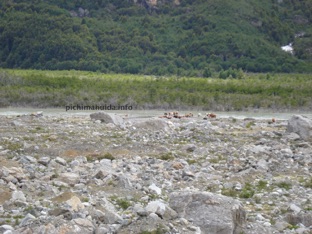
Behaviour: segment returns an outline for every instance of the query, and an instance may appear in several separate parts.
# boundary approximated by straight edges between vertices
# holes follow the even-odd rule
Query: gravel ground
[[[37,113],[18,115],[0,115],[0,232],[7,233],[312,233],[312,149],[310,141],[293,132],[287,131],[288,120],[238,119],[230,117],[204,120],[201,116],[179,119],[169,119],[150,117],[135,118],[121,114],[113,115],[110,123],[98,118],[91,119],[89,115],[48,115]],[[207,204],[207,197],[217,205],[212,208],[197,204]],[[238,207],[235,212],[236,218],[230,213],[224,213],[226,209],[230,211],[234,206]],[[215,223],[211,223],[214,217],[221,217]],[[184,198],[191,199],[190,203],[185,203]],[[206,214],[202,218],[199,213]]]

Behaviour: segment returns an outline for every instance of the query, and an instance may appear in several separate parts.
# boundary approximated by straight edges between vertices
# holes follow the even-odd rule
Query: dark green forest
[[[312,0],[271,0],[267,1],[249,0],[160,0],[156,1],[146,0],[1,0],[0,4],[0,68],[13,68],[49,70],[80,70],[97,71],[105,73],[121,73],[209,77],[216,72],[225,78],[234,70],[242,70],[246,72],[280,72],[289,73],[293,72],[306,73],[312,72]],[[284,52],[281,47],[293,42],[294,54]]]

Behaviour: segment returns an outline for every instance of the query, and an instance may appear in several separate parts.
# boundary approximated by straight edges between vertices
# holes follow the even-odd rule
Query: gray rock
[[[68,204],[71,208],[72,210],[77,212],[79,209],[83,209],[84,207],[84,206],[81,202],[79,198],[76,196],[71,197],[68,201],[67,199],[66,204]]]
[[[109,233],[109,228],[105,226],[102,224],[100,226],[96,228],[95,234],[105,234]]]
[[[1,225],[0,228],[0,232],[3,233],[6,231],[10,230],[13,231],[14,229],[12,226],[8,225]]]
[[[299,213],[301,210],[302,209],[295,204],[290,204],[289,209],[290,210],[296,213]]]
[[[40,230],[38,233],[48,233],[46,234],[51,233],[51,234],[53,233],[57,233],[56,230],[56,229],[54,225],[50,223],[49,223],[45,225],[41,225]]]
[[[239,202],[231,198],[220,195],[218,195],[208,192],[199,192],[183,191],[181,192],[174,192],[170,194],[170,199],[169,201],[170,207],[178,213],[179,217],[182,217],[193,222],[194,225],[199,226],[203,233],[217,234],[240,233],[242,227],[246,220],[246,214],[244,210]]]
[[[79,182],[79,178],[80,178],[78,174],[74,173],[67,172],[60,174],[60,175],[58,179],[64,182],[69,184],[70,185],[74,185],[78,183]]]
[[[265,159],[260,159],[257,163],[257,168],[261,170],[267,171],[268,169],[268,164]]]
[[[105,177],[109,175],[109,173],[108,173],[104,170],[101,169],[99,170],[95,173],[94,177],[98,179],[104,179]]]
[[[123,220],[121,216],[114,211],[110,209],[105,209],[104,214],[105,214],[103,218],[103,222],[107,224],[115,224],[122,223]]]
[[[182,175],[182,177],[195,177],[195,174],[191,171],[187,170],[183,170]]]
[[[7,231],[3,232],[3,234],[13,234],[12,230],[5,230]]]
[[[54,208],[56,209],[49,210],[48,213],[49,215],[53,216],[66,215],[64,214],[69,213],[71,212],[67,209],[59,208]]]
[[[274,226],[277,230],[281,232],[282,231],[286,229],[290,224],[287,222],[283,221],[280,221],[276,222]]]
[[[132,184],[129,178],[122,174],[120,175],[118,175],[117,179],[118,183],[117,181],[117,186],[121,188],[130,189],[132,188]]]
[[[286,219],[287,222],[293,225],[297,225],[301,223],[302,224],[306,227],[308,227],[312,226],[312,212],[308,212],[306,213],[292,214],[294,213],[287,214]]]
[[[29,162],[33,163],[37,163],[37,159],[31,156],[27,156],[29,155],[25,156],[25,157]]]
[[[294,115],[288,122],[287,128],[287,132],[290,133],[294,132],[295,133],[296,133],[303,139],[307,141],[312,141],[312,120],[307,117],[299,115]]]
[[[12,194],[12,196],[11,201],[16,202],[14,201],[26,202],[26,198],[23,192],[21,191],[14,191]]]
[[[38,159],[38,163],[43,164],[41,165],[47,166],[51,160],[51,158],[49,157],[42,157]]]
[[[78,225],[83,227],[90,228],[92,230],[94,227],[91,221],[87,219],[79,218],[75,218],[77,219],[73,219],[72,222]]]
[[[95,231],[95,227],[94,229],[92,222],[86,219],[78,218],[73,220],[72,220],[69,222],[68,222],[61,224],[57,224],[57,230],[53,233],[66,233],[85,234],[93,234]],[[47,233],[49,233],[48,231]]]
[[[133,208],[133,211],[139,215],[142,216],[147,216],[148,214],[147,210],[142,207],[143,206],[139,204],[135,204]]]
[[[153,183],[154,184],[152,184],[148,187],[150,192],[154,194],[161,195],[162,191],[161,192],[161,188],[160,188]]]
[[[124,120],[119,116],[115,114],[102,112],[96,112],[98,113],[94,113],[90,114],[90,118],[94,121],[100,120],[102,123],[106,123],[107,124],[112,123],[116,125],[117,126],[124,127]]]
[[[163,213],[164,215],[166,209],[166,205],[162,202],[158,200],[157,201],[153,201],[149,202],[145,209],[149,213],[155,213],[161,216],[163,216]]]
[[[286,136],[289,140],[295,140],[293,141],[298,140],[300,139],[300,136],[296,133],[292,132]]]
[[[55,160],[56,162],[64,166],[67,164],[66,160],[60,157],[57,157]]]
[[[20,224],[20,226],[24,226],[27,225],[33,221],[36,220],[36,217],[28,213],[21,221]]]
[[[24,125],[22,122],[15,120],[11,122],[11,125],[15,127],[20,127]]]

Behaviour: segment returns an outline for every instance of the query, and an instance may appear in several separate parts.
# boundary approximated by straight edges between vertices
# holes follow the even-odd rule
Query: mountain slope
[[[123,73],[136,73],[162,75],[170,74],[200,76],[209,75],[214,71],[240,68],[247,71],[256,72],[312,72],[312,28],[310,24],[312,17],[308,9],[312,9],[312,1],[274,0],[265,3],[254,0],[250,1],[244,0],[213,1],[195,0],[162,0],[137,0],[133,1],[119,0],[99,0],[95,1],[77,0],[73,1],[59,0],[17,0],[0,2],[0,66],[10,68],[63,69],[73,69]],[[294,55],[281,50],[281,46],[293,42]]]

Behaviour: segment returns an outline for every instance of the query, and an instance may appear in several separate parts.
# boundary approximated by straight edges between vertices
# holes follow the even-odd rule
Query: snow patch
[[[293,54],[294,52],[294,50],[292,46],[292,43],[289,44],[285,46],[282,46],[281,49],[286,52]]]

